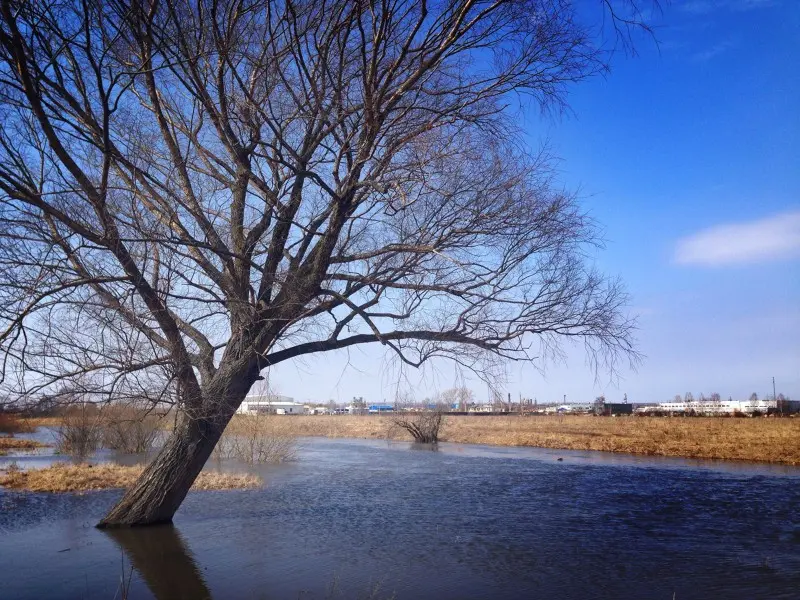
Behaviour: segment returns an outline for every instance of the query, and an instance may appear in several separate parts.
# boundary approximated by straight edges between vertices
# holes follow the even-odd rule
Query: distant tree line
[[[676,394],[673,401],[677,403],[683,402],[686,403],[705,403],[709,402],[716,403],[720,403],[722,400],[720,393],[714,392],[707,396],[701,392],[696,400],[692,392],[687,392],[683,397],[679,394]],[[759,395],[754,391],[749,397],[748,402],[755,403],[759,401]],[[781,401],[788,401],[790,398],[782,393],[779,393],[774,399]],[[732,402],[733,398],[729,396],[728,400]],[[766,399],[770,399],[769,395]]]

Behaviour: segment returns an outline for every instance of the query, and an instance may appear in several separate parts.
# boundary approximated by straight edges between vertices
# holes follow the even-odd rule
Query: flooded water
[[[129,598],[310,598],[485,599],[506,598],[612,599],[800,598],[800,469],[548,450],[497,448],[443,444],[437,452],[404,444],[373,441],[304,439],[295,463],[258,469],[267,484],[260,490],[191,493],[171,526],[103,533],[92,526],[120,495],[119,491],[58,495],[0,492],[0,598],[120,598],[122,578]],[[51,457],[40,455],[17,463],[46,461]]]

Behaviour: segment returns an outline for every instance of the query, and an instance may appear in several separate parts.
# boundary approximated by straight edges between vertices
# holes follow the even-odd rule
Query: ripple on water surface
[[[407,444],[372,441],[303,439],[297,462],[259,469],[267,484],[262,490],[191,492],[171,527],[147,528],[109,534],[92,527],[119,496],[119,491],[61,495],[0,492],[0,565],[15,577],[3,580],[2,598],[114,597],[122,573],[132,573],[129,597],[299,598],[362,597],[379,583],[378,598],[563,598],[781,598],[800,598],[800,469],[548,450],[495,448],[442,444],[438,452],[420,451]]]

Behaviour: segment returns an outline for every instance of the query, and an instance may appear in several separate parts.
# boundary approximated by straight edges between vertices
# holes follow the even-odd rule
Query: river
[[[441,444],[437,452],[406,443],[316,438],[301,440],[296,462],[256,468],[266,485],[258,490],[190,493],[172,526],[105,532],[92,527],[121,494],[115,491],[55,495],[0,491],[0,599],[122,598],[122,579],[128,598],[401,599],[700,599],[800,598],[800,468],[631,456],[601,453]],[[46,454],[16,461],[22,466],[54,460]],[[0,467],[13,458],[0,458]]]

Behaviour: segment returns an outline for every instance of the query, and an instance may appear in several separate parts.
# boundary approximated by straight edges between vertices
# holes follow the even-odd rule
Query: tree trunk
[[[183,418],[177,429],[170,435],[162,449],[124,496],[98,524],[99,528],[160,524],[170,522],[209,457],[232,415],[217,415],[211,418]]]
[[[203,387],[200,407],[185,409],[176,427],[160,451],[122,498],[98,524],[99,528],[138,526],[170,523],[223,433],[228,423],[255,381],[260,378],[256,357],[248,340],[243,341],[240,336],[232,336],[215,376]]]

